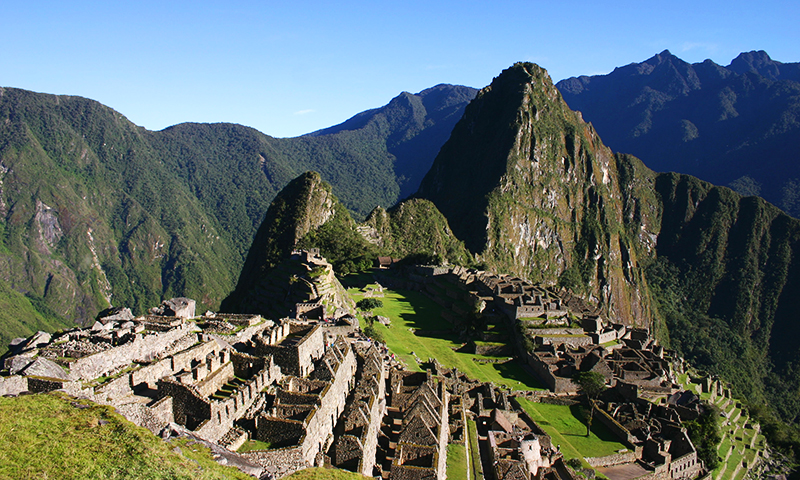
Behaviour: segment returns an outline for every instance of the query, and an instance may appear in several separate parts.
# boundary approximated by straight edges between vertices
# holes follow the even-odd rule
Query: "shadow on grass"
[[[591,430],[601,441],[608,442],[621,442],[622,440],[608,429],[597,417],[599,415],[595,414],[593,418]],[[585,425],[588,418],[588,412],[586,408],[579,404],[570,406],[570,411],[575,418]],[[581,436],[585,437],[586,435],[569,434],[576,436]]]
[[[497,370],[502,377],[520,382],[529,388],[538,389],[547,389],[537,379],[524,370],[517,360],[504,363],[497,363],[493,364],[494,369]]]
[[[349,274],[345,276],[339,277],[340,283],[346,288],[357,288],[362,289],[371,283],[375,283],[375,279],[371,273],[360,273],[356,274]]]

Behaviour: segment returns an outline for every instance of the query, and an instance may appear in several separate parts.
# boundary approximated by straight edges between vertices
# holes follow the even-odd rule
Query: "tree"
[[[373,298],[365,298],[356,303],[357,308],[358,308],[362,311],[368,311],[383,307],[383,304],[381,300]]]
[[[590,434],[593,417],[594,402],[602,392],[606,389],[605,378],[598,372],[588,371],[590,372],[580,372],[573,377],[573,381],[579,385],[580,389],[587,397],[589,401],[589,414],[587,424],[587,438]]]

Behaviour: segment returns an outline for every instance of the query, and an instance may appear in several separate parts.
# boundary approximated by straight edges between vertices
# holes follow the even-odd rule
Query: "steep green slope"
[[[402,258],[411,257],[421,263],[452,263],[460,265],[469,265],[473,263],[472,257],[462,242],[458,240],[452,232],[446,219],[431,201],[413,198],[400,203],[388,211],[379,207],[375,209],[365,221],[361,231],[369,241],[378,246],[381,252],[394,258]]]
[[[231,283],[236,266],[225,260],[234,257],[229,244],[218,240],[217,225],[183,183],[173,176],[158,153],[147,140],[147,132],[129,122],[118,113],[95,102],[77,97],[45,95],[5,88],[0,96],[0,159],[2,175],[0,214],[3,230],[0,270],[9,288],[26,294],[40,313],[51,312],[66,321],[83,321],[111,303],[130,306],[139,312],[159,302],[162,297],[185,293],[209,305],[217,304]]]
[[[743,197],[724,187],[716,187],[686,175],[660,174],[656,182],[656,190],[665,209],[658,242],[659,264],[654,265],[650,277],[659,284],[661,307],[674,344],[699,367],[719,372],[736,386],[738,391],[758,404],[768,398],[784,419],[792,421],[800,416],[800,375],[794,366],[800,359],[800,346],[793,333],[797,327],[798,312],[800,232],[800,223],[757,197]]]
[[[516,64],[494,79],[468,107],[422,183],[417,196],[431,200],[446,217],[454,232],[479,259],[494,270],[517,274],[535,281],[555,283],[560,279],[566,284],[582,291],[628,322],[646,324],[649,320],[647,294],[638,259],[656,247],[651,237],[657,230],[658,206],[637,197],[647,190],[653,174],[631,175],[628,183],[621,183],[619,169],[645,171],[634,158],[616,157],[602,143],[592,128],[566,106],[544,70],[534,64]]]
[[[612,149],[636,155],[655,171],[673,171],[690,174],[719,185],[727,185],[744,195],[759,195],[796,217],[800,217],[800,167],[796,161],[800,140],[800,64],[775,62],[763,51],[742,53],[725,68],[709,60],[700,63],[690,64],[665,51],[645,61],[618,68],[608,75],[586,76],[562,80],[557,86],[571,108],[581,111]]]

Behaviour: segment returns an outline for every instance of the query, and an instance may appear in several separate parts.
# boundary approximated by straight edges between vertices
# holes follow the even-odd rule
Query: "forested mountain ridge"
[[[199,299],[202,308],[216,309],[233,287],[254,236],[273,197],[293,178],[305,170],[317,170],[333,185],[346,207],[361,219],[378,205],[392,206],[398,201],[402,186],[417,183],[447,135],[471,96],[468,87],[441,85],[416,95],[402,93],[387,106],[358,117],[361,127],[351,121],[326,133],[283,139],[272,138],[253,129],[235,124],[180,124],[155,133],[134,125],[118,112],[89,99],[36,93],[14,88],[0,88],[0,225],[3,231],[0,253],[0,312],[0,335],[3,342],[38,329],[50,330],[89,319],[110,304],[132,307],[138,314],[169,296],[184,295]]]
[[[585,119],[593,124],[602,138],[613,150],[637,155],[654,171],[674,171],[692,175],[718,185],[727,185],[743,195],[759,195],[795,217],[800,217],[800,165],[797,161],[797,152],[800,147],[800,63],[783,63],[772,60],[764,50],[741,53],[726,68],[709,60],[691,65],[665,50],[643,62],[620,67],[606,75],[572,77],[556,84],[570,108],[581,111]]]

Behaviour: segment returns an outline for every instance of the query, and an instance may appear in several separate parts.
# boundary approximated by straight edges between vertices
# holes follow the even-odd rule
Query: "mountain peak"
[[[771,59],[769,55],[763,50],[758,51],[742,52],[735,58],[727,68],[739,74],[749,73],[747,72],[757,73],[767,78],[776,79],[780,74],[779,68],[782,64]]]
[[[624,238],[634,238],[650,228],[649,221],[623,221],[620,188],[615,157],[597,136],[593,128],[567,107],[546,70],[533,63],[517,63],[504,71],[471,102],[422,183],[417,195],[432,201],[447,219],[454,232],[478,258],[492,270],[508,272],[533,281],[555,284],[567,270],[582,278],[588,295],[632,323],[643,323],[645,307],[634,290],[611,287],[638,283],[635,268],[639,245],[632,245],[617,232],[599,232],[596,227],[606,222],[631,226]]]

